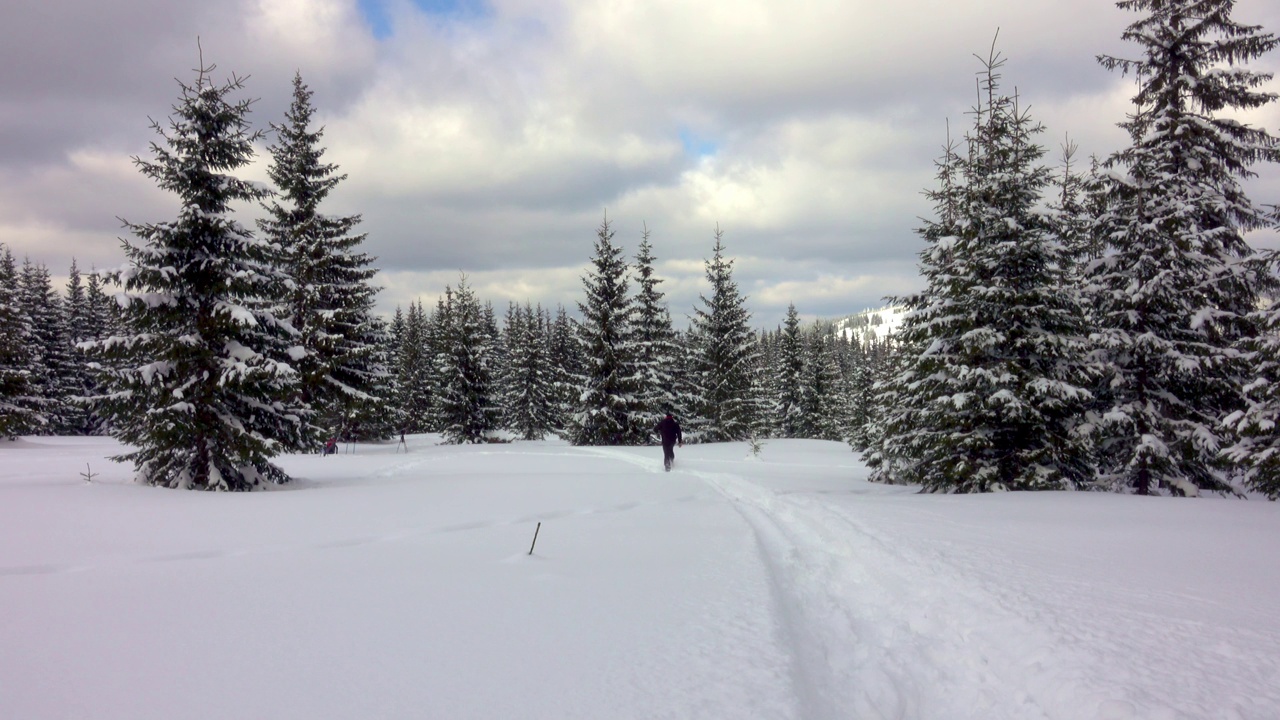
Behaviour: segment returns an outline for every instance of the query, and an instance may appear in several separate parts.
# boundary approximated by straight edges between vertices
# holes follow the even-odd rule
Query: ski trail
[[[1115,693],[1099,694],[1097,689],[1112,687],[1096,658],[1066,636],[1054,632],[1024,615],[1014,597],[997,595],[971,582],[940,554],[912,553],[872,533],[820,501],[803,495],[779,495],[735,475],[692,471],[731,501],[754,530],[773,581],[782,623],[792,637],[797,665],[795,676],[805,717],[821,720],[843,718],[909,720],[1016,720],[1105,718],[1115,720],[1137,717],[1134,705]]]

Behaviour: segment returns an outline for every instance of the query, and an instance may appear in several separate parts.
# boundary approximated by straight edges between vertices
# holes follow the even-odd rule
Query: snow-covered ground
[[[118,448],[103,439],[43,438],[0,444],[0,719],[463,718],[1037,719],[1042,718],[1274,720],[1280,712],[1280,504],[1057,493],[933,497],[864,482],[865,471],[845,445],[812,441],[770,441],[756,460],[742,444],[687,446],[668,475],[655,448],[574,448],[555,442],[476,447],[439,446],[426,436],[410,438],[407,455],[390,446],[359,446],[352,454],[282,458],[298,482],[266,493],[212,494],[155,489],[127,483],[129,469],[103,460]],[[90,485],[81,476],[87,462],[98,475]]]

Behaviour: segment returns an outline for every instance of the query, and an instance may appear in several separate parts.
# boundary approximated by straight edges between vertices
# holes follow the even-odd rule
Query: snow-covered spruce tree
[[[912,428],[924,422],[920,415],[932,404],[917,395],[915,389],[924,377],[915,366],[918,358],[930,347],[934,317],[953,323],[941,301],[941,293],[951,286],[957,273],[954,248],[960,222],[961,195],[963,188],[962,165],[958,143],[951,138],[949,121],[942,157],[935,161],[937,189],[924,191],[933,204],[936,218],[917,231],[927,245],[920,251],[919,271],[927,283],[924,291],[905,297],[889,297],[885,301],[903,308],[902,325],[889,346],[884,362],[873,377],[869,423],[864,429],[865,440],[861,457],[870,470],[870,481],[892,484],[913,482],[917,476],[903,468],[914,468],[917,460],[902,454],[906,449],[889,436],[893,428]]]
[[[0,436],[13,441],[19,435],[33,432],[47,423],[41,410],[43,404],[33,386],[31,368],[32,363],[31,350],[32,338],[30,321],[21,307],[17,268],[12,254],[7,246],[0,244],[0,331]]]
[[[642,379],[634,323],[635,301],[628,293],[627,265],[621,248],[613,244],[613,232],[606,217],[597,231],[591,270],[582,278],[586,301],[578,303],[582,318],[577,329],[577,341],[582,367],[578,382],[580,393],[571,421],[570,440],[574,445],[632,445],[646,443],[653,419],[643,417],[640,396]]]
[[[94,338],[93,321],[88,303],[84,279],[73,257],[69,270],[63,305],[63,323],[67,338],[72,345]]]
[[[82,350],[78,347],[79,343],[96,339],[91,311],[83,278],[74,257],[70,267],[62,308],[64,336],[69,359],[68,370],[68,384],[72,390],[67,402],[67,415],[63,432],[67,434],[80,435],[92,435],[94,424],[83,403],[85,399],[94,393],[94,384],[88,370]]]
[[[370,343],[363,357],[366,361],[365,370],[369,371],[367,389],[363,398],[352,398],[347,410],[353,425],[354,437],[367,440],[377,440],[397,437],[402,429],[402,424],[394,412],[390,399],[390,391],[393,379],[393,355],[386,340],[389,330],[389,323],[381,315],[369,314],[366,337]]]
[[[37,431],[41,434],[76,434],[83,411],[75,402],[81,389],[76,385],[75,352],[67,336],[63,303],[53,287],[48,268],[25,260],[19,273],[18,281],[21,306],[30,323],[30,342],[33,389],[41,399],[42,413],[46,421]]]
[[[855,452],[864,452],[870,447],[869,434],[874,417],[874,399],[872,389],[883,365],[888,341],[873,340],[868,343],[856,342],[852,350],[853,360],[849,376],[849,390],[847,414],[846,440]]]
[[[752,369],[751,374],[753,385],[752,393],[757,403],[757,408],[753,414],[754,420],[751,432],[755,439],[764,439],[778,436],[777,400],[779,393],[777,375],[779,337],[782,331],[780,326],[772,331],[765,329],[759,331],[756,340],[756,350],[755,365]]]
[[[513,304],[508,314],[505,336],[507,349],[504,370],[504,425],[523,440],[541,440],[553,429],[555,421],[555,389],[548,359],[548,344],[544,336],[545,328],[541,306],[536,311],[527,303],[522,307]]]
[[[802,431],[803,395],[802,378],[804,370],[804,348],[799,316],[794,303],[788,305],[787,314],[779,338],[774,374],[776,386],[773,412],[778,435],[783,438],[801,437]]]
[[[1223,425],[1233,433],[1234,443],[1225,450],[1226,457],[1243,469],[1242,480],[1247,487],[1274,500],[1280,499],[1280,421],[1280,304],[1270,302],[1257,310],[1254,317],[1261,331],[1241,346],[1253,368],[1253,378],[1243,388],[1246,404],[1243,409],[1227,416]],[[1280,267],[1280,252],[1272,250],[1266,253],[1266,262],[1273,268]],[[1280,216],[1275,225],[1280,229]]]
[[[707,422],[703,413],[707,405],[698,369],[701,356],[701,338],[694,328],[690,327],[676,333],[675,342],[675,362],[673,370],[673,386],[675,390],[675,415],[682,427],[685,442],[698,442],[703,440]]]
[[[635,259],[634,272],[639,287],[635,302],[635,338],[638,348],[637,362],[641,379],[639,395],[641,417],[652,423],[665,412],[674,411],[676,401],[672,373],[674,362],[674,333],[668,307],[663,300],[664,294],[656,288],[663,281],[654,274],[653,264],[655,260],[646,227]]]
[[[443,317],[438,319],[439,344],[442,349],[435,361],[439,385],[435,401],[440,430],[447,444],[487,443],[500,424],[496,382],[492,360],[493,346],[483,308],[463,276],[456,291],[446,288]]]
[[[123,334],[122,308],[103,289],[102,275],[96,270],[89,273],[85,293],[85,302],[87,310],[89,330],[84,342],[90,342],[104,340],[114,335]],[[83,346],[76,346],[88,375],[88,389],[82,396],[87,399],[95,397],[105,392],[101,377],[101,373],[91,370],[87,363],[91,358]],[[93,410],[91,402],[86,409],[90,435],[109,435],[108,421]]]
[[[370,267],[371,258],[357,249],[366,236],[352,232],[361,219],[359,215],[340,217],[323,214],[321,206],[346,175],[338,175],[336,165],[323,162],[323,128],[312,129],[312,92],[295,73],[292,101],[282,124],[271,123],[277,142],[267,148],[272,158],[267,172],[279,193],[264,205],[268,216],[257,221],[262,237],[277,248],[279,265],[286,279],[278,315],[290,322],[299,335],[290,360],[300,375],[300,402],[314,410],[318,430],[359,423],[363,430],[372,417],[361,423],[357,415],[380,412],[382,402],[370,391],[387,369],[379,362],[379,326],[372,312],[378,289],[369,283],[378,270]]]
[[[1261,281],[1244,233],[1264,224],[1264,215],[1246,196],[1242,183],[1254,163],[1280,160],[1280,150],[1274,137],[1231,118],[1217,117],[1219,111],[1255,109],[1276,100],[1276,94],[1258,89],[1271,75],[1247,70],[1242,65],[1276,47],[1275,36],[1231,19],[1232,0],[1125,0],[1117,6],[1143,14],[1122,35],[1141,49],[1139,60],[1099,57],[1104,67],[1137,77],[1136,109],[1121,126],[1129,132],[1131,144],[1108,159],[1107,212],[1101,220],[1110,248],[1091,274],[1089,292],[1098,329],[1094,337],[1098,356],[1110,372],[1099,403],[1101,481],[1116,491],[1197,495],[1201,490],[1236,493],[1225,458],[1221,451],[1230,440],[1222,430],[1221,420],[1242,408],[1240,389],[1253,374],[1239,349],[1256,334],[1250,320]]]
[[[836,354],[836,344],[834,330],[830,325],[819,323],[804,334],[804,359],[800,381],[801,397],[797,437],[838,441],[844,439],[844,418],[847,392]]]
[[[898,336],[909,351],[902,368],[881,394],[884,418],[881,469],[898,473],[891,481],[918,484],[932,492],[982,492],[996,490],[1070,489],[1087,485],[1092,479],[1088,448],[1077,428],[1087,403],[1084,324],[1076,297],[1064,280],[1063,254],[1037,207],[1050,175],[1039,162],[1044,150],[1032,140],[1041,129],[1019,108],[1015,98],[998,94],[998,71],[1003,62],[994,51],[984,63],[984,87],[968,137],[968,158],[950,157],[942,164],[959,167],[958,183],[931,194],[941,215],[921,232],[930,245],[921,254],[921,271],[929,285],[921,295],[908,299],[909,314]]]
[[[732,260],[724,257],[723,233],[717,225],[712,258],[705,262],[705,275],[711,286],[711,297],[700,296],[703,306],[695,309],[694,328],[697,339],[696,378],[702,389],[702,406],[697,414],[707,422],[701,433],[701,440],[712,442],[744,440],[750,435],[756,403],[752,395],[752,380],[750,372],[754,365],[756,351],[754,334],[749,325],[751,316],[732,276]]]
[[[86,302],[91,325],[91,331],[89,337],[93,339],[104,339],[112,335],[119,334],[123,331],[123,323],[121,307],[103,289],[103,281],[102,274],[95,270],[89,274],[86,290]]]
[[[869,481],[891,484],[909,482],[913,475],[902,468],[914,465],[913,459],[897,455],[901,448],[896,444],[888,442],[887,435],[891,427],[905,427],[907,422],[914,421],[918,408],[907,406],[904,401],[911,398],[915,374],[908,369],[921,354],[920,348],[903,344],[901,329],[896,336],[886,340],[885,351],[879,362],[874,366],[866,421],[860,434],[856,435],[852,443],[870,470]],[[923,294],[906,298],[904,326],[915,321],[910,319],[911,309]],[[927,268],[923,261],[920,268]]]
[[[548,337],[550,364],[555,402],[554,406],[555,420],[554,428],[558,431],[567,432],[581,392],[577,381],[582,374],[581,357],[577,350],[576,333],[574,324],[563,306],[558,306]]]
[[[378,392],[379,397],[384,398],[387,404],[387,414],[395,433],[407,432],[407,415],[405,411],[405,400],[401,381],[402,371],[399,361],[400,351],[406,332],[406,321],[402,306],[397,305],[384,337],[384,354],[388,361],[388,373],[381,382]]]
[[[231,217],[233,203],[258,203],[267,192],[230,174],[250,163],[258,133],[250,131],[246,117],[251,100],[231,102],[228,95],[243,88],[238,77],[215,86],[202,62],[193,86],[180,82],[181,94],[167,130],[152,123],[163,142],[151,144],[154,160],[134,159],[141,172],[180,200],[179,216],[174,221],[127,225],[142,243],[122,241],[128,264],[111,277],[124,291],[128,334],[92,344],[109,391],[95,399],[95,409],[109,420],[112,437],[135,449],[114,459],[135,462],[137,480],[157,486],[213,490],[249,490],[266,482],[281,483],[290,478],[269,460],[280,452],[301,445],[306,422],[293,402],[297,377],[292,367],[278,360],[290,328],[272,313],[271,291],[276,285],[272,248]]]
[[[1095,176],[1081,171],[1076,156],[1079,146],[1068,137],[1061,146],[1060,165],[1052,187],[1052,196],[1048,204],[1051,231],[1064,248],[1064,261],[1070,277],[1079,278],[1089,264],[1101,256],[1101,247],[1095,232],[1094,217],[1085,209],[1089,198],[1090,179]]]
[[[439,385],[435,367],[439,353],[433,340],[435,323],[445,321],[442,303],[434,320],[428,316],[421,301],[410,304],[395,357],[396,396],[398,403],[398,415],[401,421],[400,431],[415,433],[429,432],[438,429],[438,419],[435,415],[434,399]]]

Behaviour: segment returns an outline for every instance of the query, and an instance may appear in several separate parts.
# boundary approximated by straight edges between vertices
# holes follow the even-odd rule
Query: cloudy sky
[[[917,289],[915,229],[930,209],[920,192],[932,186],[933,162],[948,134],[964,132],[979,63],[998,29],[1006,82],[1047,128],[1041,140],[1053,157],[1067,133],[1088,154],[1108,155],[1125,141],[1115,123],[1123,119],[1134,85],[1096,64],[1096,54],[1134,55],[1118,37],[1134,16],[1104,0],[382,0],[48,0],[9,4],[0,27],[0,242],[63,277],[73,255],[82,269],[120,266],[120,219],[147,223],[172,218],[176,202],[139,175],[130,158],[149,153],[149,118],[164,120],[198,62],[197,37],[218,78],[248,76],[244,97],[258,98],[251,119],[259,127],[282,119],[295,70],[311,88],[329,158],[350,175],[329,203],[328,214],[363,213],[368,251],[378,257],[384,311],[420,298],[429,304],[464,271],[482,296],[503,309],[509,300],[575,307],[598,224],[606,214],[630,256],[647,226],[673,313],[681,326],[704,289],[703,268],[718,224],[757,325],[774,326],[792,301],[805,316],[832,316],[880,305],[883,296]],[[1238,0],[1234,17],[1280,32],[1280,2]],[[1280,202],[1280,171],[1267,167],[1252,188],[1255,201]],[[1245,119],[1280,133],[1280,106],[1274,105]],[[1272,53],[1254,68],[1280,72],[1280,53]],[[243,174],[265,180],[265,157]],[[1278,245],[1274,233],[1254,237],[1258,246]]]

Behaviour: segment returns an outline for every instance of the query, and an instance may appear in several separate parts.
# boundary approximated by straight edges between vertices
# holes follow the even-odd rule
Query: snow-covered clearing
[[[408,455],[390,445],[357,447],[352,455],[283,457],[297,483],[265,493],[213,494],[154,489],[127,483],[129,468],[103,461],[118,448],[105,439],[38,438],[0,444],[0,718],[190,719],[205,718],[747,718],[981,720],[1057,718],[1273,720],[1280,713],[1280,504],[1058,493],[934,497],[864,482],[865,471],[845,445],[812,441],[770,441],[756,460],[743,444],[686,446],[668,475],[657,448],[574,448],[555,442],[474,447],[440,446],[427,436],[410,438]],[[90,485],[80,477],[87,462],[99,474]]]

